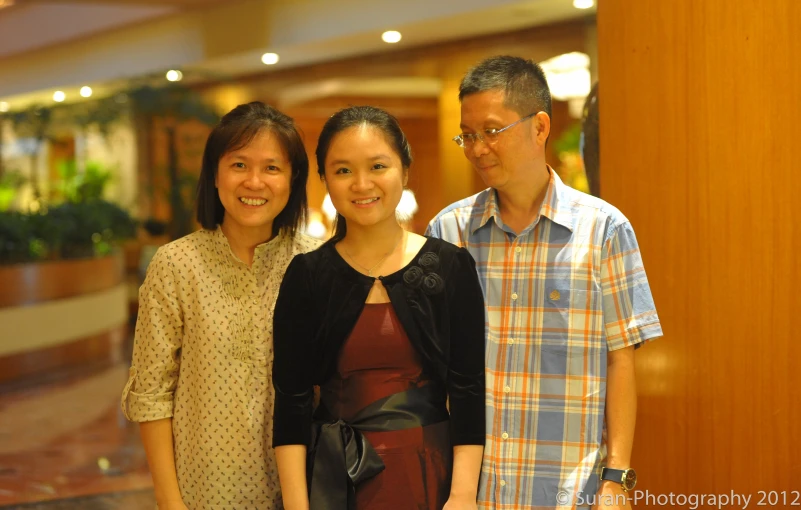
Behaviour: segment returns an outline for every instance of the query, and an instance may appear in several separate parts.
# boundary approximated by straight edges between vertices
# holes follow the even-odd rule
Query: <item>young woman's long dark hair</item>
[[[340,110],[328,119],[323,128],[319,138],[315,154],[320,177],[325,178],[325,161],[331,142],[336,135],[352,127],[367,125],[380,129],[385,136],[389,144],[396,152],[400,158],[404,170],[408,169],[413,161],[410,145],[396,118],[382,109],[370,106],[354,106]],[[347,230],[345,218],[337,213],[335,224],[335,231],[331,241],[336,242],[344,238]]]

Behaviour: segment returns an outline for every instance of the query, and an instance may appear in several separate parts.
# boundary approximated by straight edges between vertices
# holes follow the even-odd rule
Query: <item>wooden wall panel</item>
[[[801,1],[783,0],[632,2],[628,0],[603,0],[598,9],[599,74],[603,92],[600,101],[601,173],[603,197],[620,208],[635,226],[666,337],[637,352],[639,407],[633,464],[640,473],[641,489],[660,494],[742,493],[754,496],[750,506],[756,507],[760,491],[801,491],[801,384],[799,328],[794,319],[799,307],[801,222],[798,194],[801,184],[797,160],[798,151],[801,71],[796,63],[801,47],[795,28],[801,19]],[[792,508],[789,501],[776,507]]]
[[[155,117],[150,120],[149,143],[146,154],[150,158],[149,177],[142,183],[145,193],[149,194],[149,209],[140,211],[144,217],[150,216],[163,221],[169,221],[172,215],[169,195],[172,184],[169,177],[169,144],[168,129],[174,130],[178,175],[183,187],[183,195],[186,207],[192,210],[191,218],[195,219],[196,195],[196,180],[199,178],[202,164],[202,156],[206,140],[212,128],[195,119],[187,121],[164,117]]]

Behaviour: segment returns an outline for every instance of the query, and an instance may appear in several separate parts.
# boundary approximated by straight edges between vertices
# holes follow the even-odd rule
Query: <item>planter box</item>
[[[51,300],[76,296],[108,289],[122,282],[125,276],[123,259],[118,253],[107,257],[20,264],[5,266],[0,266],[0,308],[33,304]]]
[[[106,363],[119,358],[119,347],[127,332],[128,312],[128,293],[122,255],[118,253],[109,257],[0,266],[0,383],[96,363]]]

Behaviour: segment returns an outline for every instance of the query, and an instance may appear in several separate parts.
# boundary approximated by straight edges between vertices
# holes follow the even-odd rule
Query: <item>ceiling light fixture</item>
[[[572,52],[554,57],[539,63],[543,70],[553,99],[568,102],[569,114],[574,118],[581,118],[583,102],[591,90],[590,59],[588,55],[580,52]]]
[[[594,0],[573,0],[573,6],[578,9],[588,9],[594,6]]]
[[[0,112],[4,113],[9,111],[9,104],[6,102],[0,102]]]
[[[15,0],[0,0],[0,9],[13,6],[15,2],[13,1]]]
[[[393,44],[398,42],[401,40],[402,36],[400,32],[392,30],[393,31],[387,31],[382,34],[382,40],[387,43]]]
[[[266,65],[273,65],[279,62],[279,55],[275,53],[264,53],[261,58],[261,61]]]
[[[62,91],[55,91],[53,95],[53,100],[57,102],[62,102],[64,101],[66,96],[64,92]]]
[[[166,74],[166,79],[171,82],[177,82],[181,80],[183,76],[181,71],[177,70],[169,70]]]
[[[82,97],[87,98],[91,96],[93,92],[92,88],[88,86],[83,86],[80,90],[80,94]]]

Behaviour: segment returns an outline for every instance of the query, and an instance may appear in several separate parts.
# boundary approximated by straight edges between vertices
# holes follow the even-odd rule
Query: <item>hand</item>
[[[617,482],[607,481],[603,481],[601,486],[595,496],[594,503],[591,510],[631,510],[629,496],[622,488],[621,484]]]
[[[444,504],[443,510],[477,510],[477,503],[475,497],[471,498],[455,496],[451,495],[449,498],[445,505]]]

